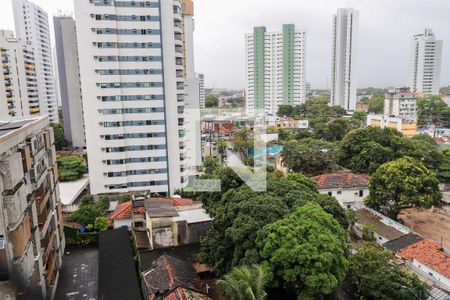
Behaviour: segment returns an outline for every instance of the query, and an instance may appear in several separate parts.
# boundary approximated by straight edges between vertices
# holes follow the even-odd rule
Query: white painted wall
[[[369,188],[364,188],[362,189],[350,189],[346,190],[334,189],[321,189],[318,191],[322,194],[328,194],[336,198],[340,205],[345,208],[360,209],[363,204],[364,198],[369,195]],[[362,192],[362,195],[359,193]]]

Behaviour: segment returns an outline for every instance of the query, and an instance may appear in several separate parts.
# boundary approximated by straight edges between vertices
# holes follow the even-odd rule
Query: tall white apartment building
[[[63,116],[64,132],[66,140],[75,148],[82,149],[86,146],[84,131],[85,132],[83,116],[83,110],[81,94],[81,90],[76,32],[75,21],[71,16],[54,16],[53,19],[55,35],[55,47],[57,76],[61,102],[63,111]]]
[[[186,161],[185,165],[192,175],[195,175],[197,169],[196,167],[202,165],[200,110],[200,79],[196,76],[194,58],[194,31],[195,27],[194,12],[194,4],[192,0],[182,0],[183,18],[182,24],[183,34],[183,56],[185,79],[184,77],[185,101],[185,130],[186,132],[184,140],[186,148]]]
[[[349,8],[340,8],[333,17],[332,57],[331,83],[330,96],[330,105],[336,106],[340,106],[345,109],[352,111],[356,109],[357,69],[358,65],[357,61],[358,53],[358,39],[359,17],[359,11]]]
[[[394,89],[389,89],[385,96],[384,107],[384,113],[385,117],[398,117],[411,120],[416,120],[417,116],[417,108],[416,103],[418,94],[411,92],[410,88],[396,88]]]
[[[413,92],[423,93],[426,96],[439,94],[441,66],[442,48],[443,44],[442,40],[437,40],[431,28],[426,28],[423,33],[414,35],[411,48],[410,71],[410,87]]]
[[[19,40],[14,37],[13,31],[4,30],[0,30],[0,56],[3,67],[3,71],[0,75],[0,118],[5,119],[31,115],[39,115],[40,111],[38,92],[38,87],[36,75],[36,67],[34,61],[34,53]]]
[[[276,115],[279,105],[293,105],[302,104],[306,99],[305,89],[306,63],[306,32],[296,30],[294,24],[284,24],[281,32],[266,32],[266,27],[255,27],[252,34],[246,34],[246,75],[247,79],[246,108],[248,114],[261,113],[263,112]]]
[[[48,19],[48,15],[42,8],[27,0],[12,0],[16,32],[17,38],[29,45],[34,54],[38,87],[38,94],[40,105],[40,115],[49,115],[50,122],[58,122],[58,106],[54,73],[52,52],[50,36],[50,29]]]
[[[182,7],[179,0],[122,1],[104,0],[76,0],[75,5],[75,13],[85,127],[91,190],[92,194],[115,193],[149,190],[153,193],[164,195],[174,194],[176,190],[180,189],[185,180],[184,161],[186,157],[184,141],[184,85]]]
[[[204,74],[202,73],[198,73],[197,76],[199,79],[199,86],[200,102],[200,106],[201,108],[205,108],[206,95],[205,88]]]

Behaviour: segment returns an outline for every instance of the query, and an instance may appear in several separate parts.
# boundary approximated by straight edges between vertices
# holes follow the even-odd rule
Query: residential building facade
[[[354,111],[356,107],[356,96],[358,69],[358,40],[359,18],[359,11],[349,8],[340,8],[333,17],[332,57],[331,83],[330,96],[330,104],[334,106],[340,106],[347,110]]]
[[[27,0],[12,0],[14,16],[15,26],[17,38],[30,47],[34,55],[36,76],[38,85],[37,86],[40,109],[40,115],[48,115],[51,122],[58,122],[58,108],[56,88],[56,83],[54,75],[53,62],[48,15],[41,7]]]
[[[395,129],[400,132],[404,135],[410,137],[417,135],[417,121],[412,119],[403,118],[397,117],[391,117],[383,115],[377,115],[369,114],[367,117],[367,126],[370,126],[382,128],[390,128]]]
[[[38,94],[38,87],[36,73],[36,67],[34,61],[34,53],[25,45],[21,41],[14,37],[14,32],[6,30],[0,30],[0,54],[3,67],[3,71],[0,77],[0,97],[2,100],[0,103],[0,117],[4,119],[32,115],[39,115],[40,109]]]
[[[194,4],[192,0],[182,0],[183,18],[182,22],[183,34],[183,52],[184,72],[185,76],[184,80],[185,98],[184,97],[185,104],[184,117],[185,135],[184,142],[186,149],[186,156],[185,165],[190,175],[196,175],[197,166],[202,165],[201,146],[201,130],[200,107],[201,109],[200,80],[195,72],[194,51],[194,41],[193,36],[195,27],[194,12]]]
[[[247,82],[246,101],[246,110],[248,114],[261,113],[267,113],[275,115],[279,105],[296,105],[304,103],[306,99],[306,32],[302,31],[296,30],[294,24],[284,24],[281,32],[267,32],[265,27],[255,27],[252,34],[246,34],[246,78]]]
[[[143,1],[83,0],[75,2],[75,12],[82,93],[91,193],[95,194],[110,193],[118,193],[147,190],[162,195],[174,194],[184,183],[186,150],[183,141],[185,135],[184,126],[184,83],[182,5],[179,0],[161,1],[155,0]]]
[[[411,48],[410,69],[410,87],[412,92],[422,93],[426,96],[433,95],[439,95],[442,52],[442,48],[443,44],[442,40],[437,40],[436,37],[431,28],[426,28],[423,33],[414,35]]]
[[[61,214],[62,208],[59,198],[58,175],[54,143],[53,130],[50,126],[48,116],[31,119],[22,119],[0,124],[0,190],[2,197],[0,203],[0,272],[3,276],[0,280],[8,279],[13,287],[17,296],[22,296],[26,299],[45,299],[52,298],[56,290],[65,244],[64,234]]]
[[[54,16],[53,20],[55,32],[56,56],[57,75],[59,86],[60,97],[63,111],[64,134],[67,141],[76,149],[82,149],[86,147],[84,122],[83,117],[83,110],[81,94],[81,88],[79,70],[78,51],[77,47],[76,28],[74,19],[70,16],[64,16]]]
[[[200,108],[205,108],[206,95],[205,88],[204,74],[202,73],[198,73],[197,76],[199,80],[199,86],[200,104]]]
[[[389,89],[385,96],[384,107],[384,113],[386,117],[396,117],[414,120],[418,119],[417,118],[417,108],[416,104],[417,98],[417,94],[410,91],[410,88],[397,88],[393,89]]]

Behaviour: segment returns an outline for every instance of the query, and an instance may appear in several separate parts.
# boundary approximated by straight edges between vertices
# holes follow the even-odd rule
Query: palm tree
[[[218,280],[217,284],[222,293],[230,300],[264,300],[268,297],[264,289],[267,282],[267,277],[263,269],[258,265],[254,265],[250,267],[246,266],[236,267],[222,279]]]

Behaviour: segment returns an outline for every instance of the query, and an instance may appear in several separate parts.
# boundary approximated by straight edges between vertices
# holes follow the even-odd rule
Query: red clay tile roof
[[[109,216],[108,217],[108,221],[111,225],[115,220],[120,220],[131,219],[132,215],[132,201],[128,201],[117,205],[115,211],[111,212]],[[145,212],[145,208],[143,207],[136,207],[134,211],[135,214],[144,214]]]
[[[155,200],[170,201],[176,207],[182,206],[189,205],[193,204],[195,202],[191,199],[187,198],[169,197],[160,197],[158,198],[154,198],[151,200]]]
[[[365,174],[343,173],[327,173],[329,174],[324,174],[317,176],[313,178],[316,182],[318,189],[334,189],[341,188],[339,189],[354,188],[366,188],[369,180],[369,176]]]
[[[439,244],[433,241],[429,240],[422,240],[403,249],[398,253],[399,256],[409,261],[416,260],[439,273],[445,277],[450,278],[450,255],[443,252]]]
[[[180,287],[178,287],[172,291],[163,298],[165,300],[207,300],[212,299],[207,296],[203,294],[184,288]]]

